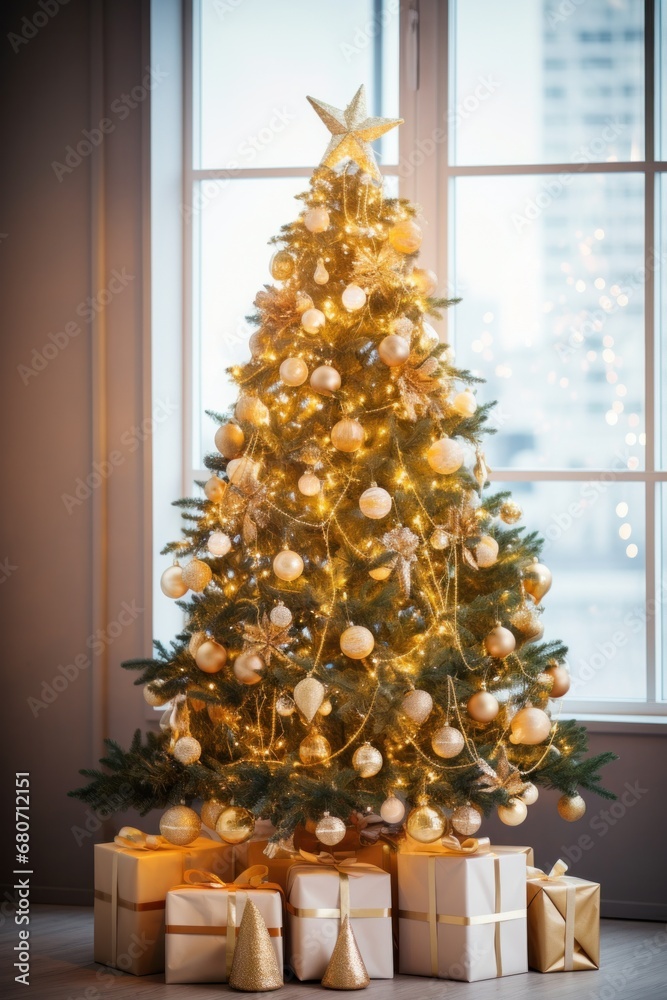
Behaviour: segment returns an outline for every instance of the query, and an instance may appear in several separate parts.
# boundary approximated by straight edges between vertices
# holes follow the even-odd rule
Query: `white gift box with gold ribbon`
[[[430,853],[400,851],[398,857],[399,971],[404,974],[473,981],[527,972],[526,900],[523,881],[526,875],[526,855],[523,851],[495,853],[487,840],[467,840],[460,846],[454,837],[451,846],[439,845]]]
[[[162,972],[164,968],[164,935],[165,901],[168,890],[182,881],[185,869],[196,866],[223,872],[228,863],[224,844],[202,837],[186,847],[177,847],[158,836],[147,835],[133,828],[122,828],[114,843],[96,844],[94,849],[95,887],[94,920],[94,961],[139,976]]]
[[[264,919],[276,954],[279,969],[283,969],[282,893],[278,885],[264,881],[267,871],[265,866],[255,865],[238,875],[234,882],[224,883],[209,872],[194,870],[185,873],[186,883],[175,887],[167,893],[165,924],[165,983],[227,983],[230,974],[238,931],[246,904],[249,899],[256,904]]]
[[[301,851],[302,862],[291,865],[287,876],[290,964],[300,980],[322,979],[338,937],[342,921],[349,916],[352,929],[370,979],[388,979],[393,977],[393,962],[391,904],[391,875],[372,865],[357,861],[353,858],[339,859],[327,854],[313,855]]]

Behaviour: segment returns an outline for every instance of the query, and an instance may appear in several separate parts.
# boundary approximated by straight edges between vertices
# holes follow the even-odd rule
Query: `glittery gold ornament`
[[[379,750],[372,746],[370,743],[366,742],[356,749],[352,758],[352,765],[359,774],[360,778],[367,778],[376,775],[381,769],[383,765],[383,757]]]
[[[506,500],[501,505],[499,512],[500,519],[510,525],[519,521],[523,514],[521,507],[512,500]]]
[[[376,485],[373,485],[362,493],[359,499],[359,507],[362,513],[367,517],[371,519],[380,519],[386,516],[390,513],[392,506],[392,498],[388,491]]]
[[[534,606],[530,606],[530,601],[520,607],[510,616],[510,621],[514,629],[520,632],[527,643],[541,639],[544,633],[544,627],[539,613]]]
[[[258,397],[248,394],[244,394],[239,397],[235,407],[235,416],[238,421],[252,424],[254,426],[260,426],[269,423],[269,412],[266,406]]]
[[[422,232],[420,227],[411,219],[406,219],[398,222],[388,230],[388,240],[391,246],[397,251],[406,255],[416,253],[420,248],[422,241]]]
[[[480,568],[488,568],[492,566],[496,563],[498,557],[499,547],[498,542],[492,536],[484,535],[475,547],[474,553],[477,564]]]
[[[257,330],[249,337],[248,346],[253,360],[257,360],[262,356],[263,346],[263,336],[261,330]]]
[[[305,764],[310,765],[320,763],[328,758],[331,754],[331,747],[328,740],[322,734],[316,733],[311,733],[303,739],[298,750],[300,760]]]
[[[531,706],[526,706],[517,712],[511,720],[511,733],[509,738],[511,743],[516,744],[535,745],[542,742],[549,736],[552,724],[548,714],[541,709]]]
[[[558,698],[564,696],[569,690],[571,682],[570,675],[566,667],[557,663],[552,662],[546,669],[545,674],[552,680],[552,685],[548,695],[553,698]]]
[[[182,569],[179,564],[174,564],[166,569],[161,576],[160,585],[162,591],[165,596],[175,599],[182,597],[188,591],[188,585],[184,582]]]
[[[280,628],[287,628],[291,625],[293,618],[292,614],[289,608],[282,603],[275,605],[272,609],[269,616],[271,623]]]
[[[316,391],[323,394],[330,394],[337,391],[341,385],[341,377],[339,372],[333,367],[329,365],[321,365],[312,372],[310,379],[310,385]]]
[[[264,660],[256,654],[249,651],[244,651],[238,655],[234,662],[233,669],[234,674],[237,680],[246,685],[251,686],[262,681],[262,672],[265,666]]]
[[[173,750],[173,755],[182,765],[189,765],[196,762],[200,759],[202,749],[200,743],[194,738],[190,736],[183,736],[178,739],[175,744]]]
[[[313,335],[318,333],[324,326],[326,322],[326,318],[323,312],[315,308],[309,308],[301,314],[301,324],[306,333]]]
[[[391,332],[409,340],[414,329],[414,323],[407,316],[400,316],[393,320],[390,325]]]
[[[389,367],[397,367],[403,364],[408,360],[410,353],[410,343],[404,338],[395,334],[390,334],[383,338],[378,346],[378,354],[383,363]]]
[[[401,822],[405,814],[405,805],[398,797],[391,795],[385,799],[380,808],[380,817],[387,823],[393,825]]]
[[[210,829],[214,830],[218,819],[224,809],[227,808],[228,803],[227,803],[214,798],[204,801],[201,810],[201,819],[204,825]]]
[[[214,475],[205,483],[204,490],[206,496],[211,502],[218,503],[223,499],[227,486],[227,484]]]
[[[335,990],[358,990],[366,988],[370,983],[370,978],[357,944],[348,916],[346,915],[341,926],[335,946],[321,982],[322,987]]]
[[[312,309],[314,305],[312,298],[306,293],[300,290],[296,292],[295,301],[295,306],[297,313],[301,315],[309,309]]]
[[[444,725],[435,731],[432,737],[431,743],[434,753],[443,758],[452,758],[458,755],[465,745],[465,740],[462,733],[455,728],[449,725]]]
[[[273,944],[262,914],[253,900],[247,897],[236,939],[233,959],[228,981],[231,988],[239,991],[252,992],[263,992],[277,990],[283,986],[282,971],[279,967]]]
[[[488,692],[483,690],[477,692],[470,697],[467,703],[467,711],[471,718],[480,723],[487,723],[493,720],[497,716],[499,709],[499,704],[496,698]]]
[[[339,109],[311,97],[307,98],[309,102],[331,133],[331,139],[321,162],[323,166],[333,168],[344,159],[349,158],[359,165],[360,169],[378,181],[383,179],[377,166],[370,143],[403,121],[376,117],[367,117],[365,89],[362,84],[346,109]]]
[[[434,530],[431,535],[429,540],[432,547],[437,551],[442,551],[448,548],[451,542],[450,534],[442,527],[437,526]]]
[[[317,711],[319,715],[325,717],[331,714],[333,707],[331,702],[329,699],[325,699],[319,707]]]
[[[272,277],[276,280],[285,281],[293,274],[295,267],[295,262],[293,257],[285,250],[279,250],[274,253],[269,264],[269,269]]]
[[[287,549],[281,551],[274,557],[273,564],[273,570],[278,579],[287,582],[295,581],[303,573],[304,565],[303,560],[299,554],[291,550]]]
[[[366,294],[363,289],[356,284],[352,283],[345,288],[342,294],[342,303],[345,309],[350,312],[358,311],[363,308],[366,302]]]
[[[307,677],[297,683],[294,689],[294,700],[299,710],[309,724],[311,722],[323,701],[325,696],[325,690],[324,686],[320,681],[313,677]]]
[[[182,569],[182,575],[184,583],[194,592],[201,592],[210,582],[212,578],[212,570],[208,564],[198,559],[193,559]]]
[[[526,818],[527,814],[527,805],[520,799],[513,796],[506,805],[498,805],[497,812],[499,818],[505,825],[512,826],[520,825]]]
[[[550,589],[552,584],[552,574],[548,568],[535,559],[532,563],[525,567],[523,573],[523,587],[527,594],[531,595],[538,604]]]
[[[197,839],[201,830],[201,820],[195,811],[183,805],[177,805],[167,809],[162,816],[159,823],[160,833],[171,843],[178,846],[185,846]]]
[[[162,694],[159,689],[160,682],[154,680],[150,685],[146,685],[143,689],[143,696],[146,703],[152,707],[159,707],[166,704],[169,700],[169,698]]]
[[[375,641],[372,633],[366,628],[362,626],[350,626],[340,635],[340,647],[342,652],[351,659],[362,659],[370,655],[374,647]]]
[[[223,667],[227,660],[227,652],[225,648],[214,640],[205,637],[203,641],[199,642],[194,655],[195,661],[200,670],[206,673],[211,674],[219,672]]]
[[[315,834],[318,840],[327,846],[334,846],[340,842],[345,837],[347,829],[345,823],[337,817],[331,816],[328,812],[324,812],[323,816],[318,822],[315,828]]]
[[[365,433],[361,424],[356,420],[351,418],[345,417],[332,426],[331,435],[331,442],[336,449],[343,452],[350,453],[359,449],[363,444],[365,437]]]
[[[281,364],[279,370],[280,377],[283,383],[289,386],[300,386],[305,382],[308,376],[308,369],[307,365],[301,358],[295,357],[291,357],[284,360]]]
[[[431,444],[426,453],[427,462],[433,470],[441,474],[451,474],[457,471],[463,465],[464,457],[463,451],[459,444],[450,438],[443,437]]]
[[[458,833],[466,837],[473,836],[480,828],[482,821],[482,815],[479,810],[470,804],[466,804],[455,809],[451,817],[451,823],[454,830]]]
[[[586,810],[586,803],[578,793],[572,796],[564,795],[559,798],[557,804],[557,809],[560,817],[569,822],[573,822],[583,817]]]
[[[464,390],[456,395],[451,402],[451,408],[455,413],[464,418],[469,418],[475,414],[477,407],[475,396],[470,390]]]
[[[314,496],[319,494],[321,489],[321,482],[315,474],[311,472],[305,472],[299,479],[297,485],[300,493],[305,496]]]
[[[516,645],[516,641],[511,631],[497,624],[485,638],[484,643],[487,655],[498,658],[504,658],[514,651]]]
[[[323,258],[319,258],[317,264],[315,271],[313,275],[313,279],[319,286],[328,283],[330,277],[322,259]]]
[[[418,689],[407,691],[402,700],[401,707],[402,712],[412,721],[419,725],[426,721],[432,711],[433,705],[433,700],[430,694],[426,691]]]
[[[329,228],[330,222],[329,214],[326,208],[322,206],[317,206],[307,210],[304,215],[304,225],[309,232],[316,233],[320,233],[325,231]]]
[[[217,820],[215,829],[217,834],[225,843],[234,844],[240,844],[251,838],[254,831],[255,821],[251,812],[243,807],[232,805],[223,810]]]
[[[528,782],[520,794],[520,798],[527,806],[535,803],[539,796],[539,791],[536,785],[532,782]]]
[[[296,708],[294,701],[289,695],[282,693],[276,700],[275,706],[277,714],[283,717],[289,717],[295,712]]]
[[[438,279],[436,273],[429,269],[414,268],[410,276],[410,282],[423,296],[428,297],[433,296],[437,288]]]
[[[225,458],[230,459],[236,458],[240,455],[244,445],[245,437],[244,433],[241,427],[233,423],[227,423],[221,425],[216,432],[215,437],[215,444],[218,450]]]
[[[409,596],[411,589],[411,567],[417,560],[417,550],[419,546],[419,537],[406,526],[399,525],[383,535],[381,540],[387,551],[395,553],[395,565],[401,588],[405,596]]]
[[[441,838],[445,831],[446,822],[440,810],[428,804],[426,800],[420,799],[417,805],[409,813],[406,822],[406,830],[412,838],[420,843],[432,843]]]

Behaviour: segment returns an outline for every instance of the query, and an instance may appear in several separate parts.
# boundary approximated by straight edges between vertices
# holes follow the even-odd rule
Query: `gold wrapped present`
[[[225,868],[224,845],[202,837],[185,847],[178,847],[157,836],[146,835],[131,828],[123,828],[114,843],[96,844],[94,850],[95,885],[94,916],[94,961],[139,976],[162,972],[164,968],[164,929],[165,901],[168,890],[182,881],[185,869],[196,866],[204,866],[208,869]]]
[[[301,851],[301,862],[291,865],[288,874],[288,915],[290,964],[300,980],[322,979],[336,944],[341,926],[347,915],[369,977],[373,979],[393,978],[391,882],[389,873],[353,858],[338,859],[329,854],[314,855]]]
[[[431,846],[431,853],[407,850],[404,843],[398,855],[399,971],[404,974],[473,981],[527,972],[526,916],[525,899],[522,884],[526,869],[526,856],[522,849],[497,853],[486,838],[459,841],[453,836]]]
[[[266,881],[267,866],[255,865],[243,872],[232,882],[225,882],[210,872],[193,870],[185,872],[184,883],[171,889],[166,896],[166,934],[165,983],[212,983],[227,982],[231,971],[237,935],[248,899],[256,904],[265,922],[274,948],[279,970],[283,969],[283,949],[282,892],[277,884]]]
[[[598,969],[600,954],[600,884],[565,875],[568,866],[560,859],[548,874],[536,868],[529,868],[527,874],[528,958],[530,967],[540,972],[577,971]]]

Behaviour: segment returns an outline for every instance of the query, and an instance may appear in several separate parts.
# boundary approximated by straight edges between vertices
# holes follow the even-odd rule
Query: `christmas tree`
[[[587,756],[587,732],[574,721],[558,721],[558,700],[569,688],[565,645],[542,640],[541,603],[552,580],[539,560],[541,539],[517,525],[523,514],[507,492],[491,492],[481,445],[491,404],[480,405],[473,389],[480,380],[454,366],[454,356],[427,321],[453,302],[436,297],[437,277],[415,264],[422,237],[414,204],[385,196],[370,143],[401,122],[367,116],[362,87],[345,111],[308,99],[332,135],[322,163],[313,175],[298,219],[282,229],[270,267],[274,281],[256,296],[249,362],[230,371],[240,393],[232,414],[210,414],[218,424],[202,497],[183,500],[183,538],[163,550],[177,557],[161,578],[165,595],[180,601],[188,623],[169,649],[156,642],[156,659],[131,661],[149,704],[168,705],[159,734],[136,735],[127,752],[109,740],[104,771],[82,771],[92,781],[74,794],[97,808],[109,801],[142,811],[167,807],[160,828],[171,841],[185,843],[197,836],[201,818],[187,805],[203,800],[202,819],[230,844],[248,839],[259,816],[275,824],[275,840],[288,840],[298,825],[308,825],[327,846],[340,842],[352,818],[372,814],[428,843],[449,830],[471,836],[494,807],[510,826],[522,822],[541,785],[561,791],[558,810],[566,820],[577,819],[585,809],[579,788],[613,798],[599,783],[599,771],[614,755]]]

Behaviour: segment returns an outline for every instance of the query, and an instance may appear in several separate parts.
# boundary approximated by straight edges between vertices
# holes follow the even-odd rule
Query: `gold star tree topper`
[[[403,123],[403,119],[392,119],[377,117],[368,117],[364,84],[361,85],[349,105],[343,111],[311,97],[306,98],[333,135],[321,161],[321,165],[332,168],[346,158],[351,159],[364,171],[380,182],[382,178],[370,143],[383,135],[394,127]]]

